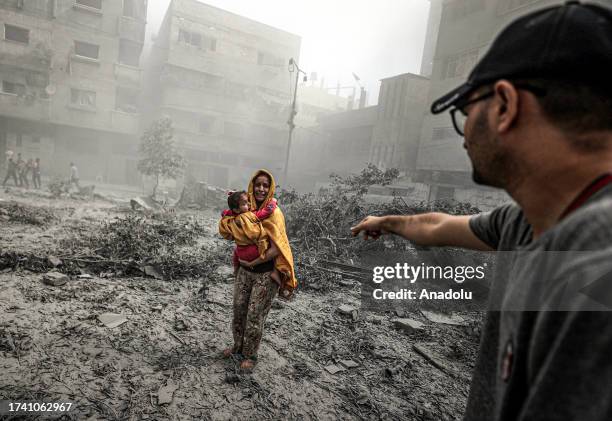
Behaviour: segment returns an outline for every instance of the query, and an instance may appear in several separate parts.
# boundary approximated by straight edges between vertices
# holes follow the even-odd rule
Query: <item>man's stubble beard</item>
[[[486,109],[482,108],[476,117],[472,130],[473,134],[471,137],[473,139],[468,143],[473,152],[469,155],[472,165],[472,179],[476,184],[499,188],[505,188],[509,180],[512,170],[515,166],[511,159],[504,154],[498,147],[499,141],[494,136],[493,132],[490,128],[487,119]]]

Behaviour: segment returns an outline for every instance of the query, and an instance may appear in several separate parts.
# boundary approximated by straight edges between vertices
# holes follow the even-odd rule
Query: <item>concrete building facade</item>
[[[146,0],[109,1],[105,0],[7,0],[0,2],[0,24],[3,30],[3,38],[0,42],[0,78],[2,85],[0,96],[0,154],[9,149],[23,154],[24,158],[41,157],[44,175],[57,174],[63,177],[68,173],[68,163],[73,160],[80,169],[81,178],[106,182],[140,184],[140,178],[136,170],[135,157],[140,121],[140,94],[142,86],[142,69],[140,63],[146,20]]]
[[[433,64],[440,26],[443,4],[444,0],[429,0],[430,6],[428,17],[427,29],[424,48],[423,51],[420,74],[428,78],[431,76],[433,69]]]
[[[519,16],[534,10],[559,3],[557,0],[443,0],[442,10],[431,78],[428,104],[465,81],[471,70],[488,49],[500,29]],[[489,189],[477,186],[471,181],[471,165],[463,147],[463,140],[454,130],[450,116],[446,112],[435,117],[428,113],[423,122],[417,165],[419,172],[418,180],[425,182],[431,186],[430,199],[443,199],[472,200],[487,206],[493,206],[508,199],[506,195],[497,190]]]
[[[373,133],[369,161],[382,169],[391,168],[397,168],[407,176],[415,172],[421,130],[421,126],[426,108],[427,95],[429,87],[429,79],[419,75],[408,73],[382,79],[379,93],[376,122]]]
[[[172,0],[148,60],[146,80],[146,95],[152,117],[169,116],[173,121],[177,143],[188,159],[188,175],[211,184],[224,187],[244,187],[253,169],[264,167],[279,174],[284,166],[288,129],[287,124],[292,96],[290,80],[296,76],[288,70],[289,58],[299,58],[301,40],[298,36],[193,0]]]

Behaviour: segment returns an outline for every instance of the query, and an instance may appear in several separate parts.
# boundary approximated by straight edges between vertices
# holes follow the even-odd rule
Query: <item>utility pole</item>
[[[289,128],[289,132],[284,171],[283,179],[283,183],[288,184],[288,170],[293,131],[295,127],[294,120],[297,113],[296,109],[296,105],[298,82],[300,73],[303,73],[305,75],[304,79],[306,80],[306,73],[300,69],[292,57],[289,61],[289,72],[290,74],[297,70],[295,81],[293,98],[292,103],[290,114],[288,122]]]

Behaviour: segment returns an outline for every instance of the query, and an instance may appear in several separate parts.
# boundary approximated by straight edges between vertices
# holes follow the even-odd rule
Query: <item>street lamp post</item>
[[[291,109],[288,122],[289,128],[288,142],[287,146],[285,164],[284,169],[283,182],[288,185],[288,170],[293,131],[295,127],[294,119],[296,114],[296,105],[298,82],[300,73],[305,74],[304,81],[306,81],[306,73],[302,70],[299,67],[292,57],[289,61],[289,70],[290,74],[297,70],[297,72],[295,80],[294,91]]]

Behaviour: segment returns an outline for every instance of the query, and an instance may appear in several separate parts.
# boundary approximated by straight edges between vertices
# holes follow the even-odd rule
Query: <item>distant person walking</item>
[[[40,158],[36,157],[32,165],[32,181],[35,189],[40,189],[41,187],[41,177],[40,162]]]
[[[12,155],[8,158],[7,165],[7,172],[5,178],[3,182],[3,186],[6,186],[7,181],[12,177],[13,181],[14,179],[15,186],[19,186],[19,185],[17,177],[17,165],[12,156]]]
[[[19,180],[19,187],[29,187],[29,184],[26,177],[27,171],[27,165],[25,161],[23,159],[21,153],[18,153],[17,158],[17,172]]]
[[[73,183],[77,188],[79,190],[80,190],[79,179],[79,174],[77,166],[72,162],[70,164],[70,178],[69,187],[71,187]]]

